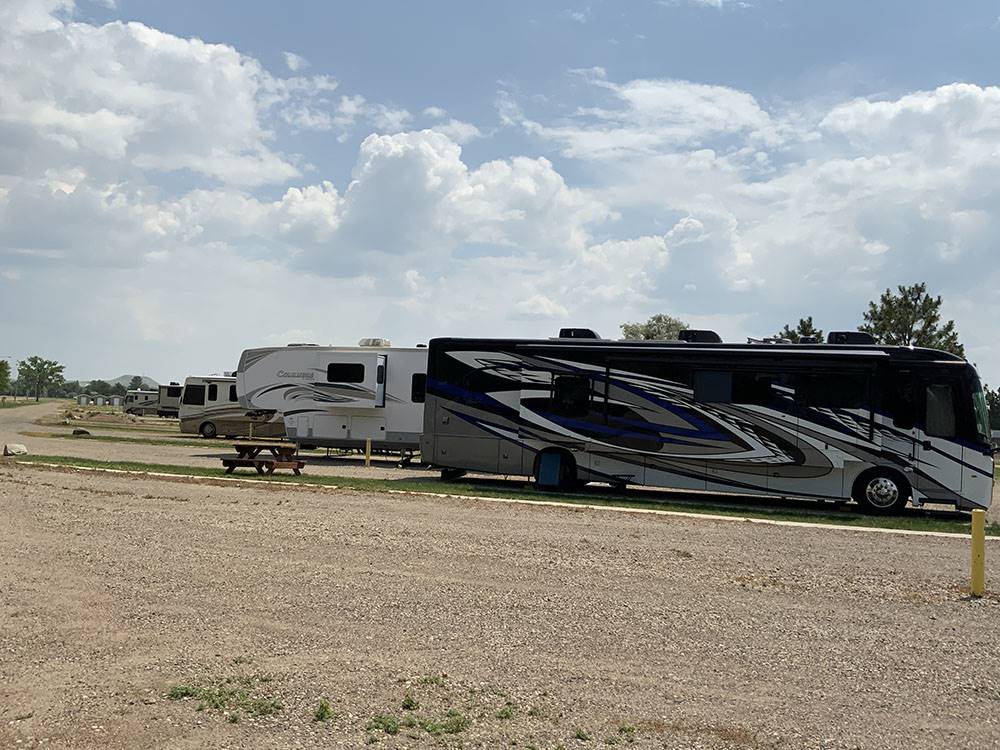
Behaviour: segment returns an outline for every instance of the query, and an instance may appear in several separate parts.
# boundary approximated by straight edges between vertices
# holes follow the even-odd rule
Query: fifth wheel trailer
[[[249,411],[274,411],[283,418],[286,436],[297,443],[327,447],[362,448],[369,439],[376,450],[418,451],[422,427],[427,354],[426,347],[405,348],[389,346],[375,338],[375,345],[344,347],[305,345],[252,349],[243,352],[236,375],[238,395],[242,406]]]

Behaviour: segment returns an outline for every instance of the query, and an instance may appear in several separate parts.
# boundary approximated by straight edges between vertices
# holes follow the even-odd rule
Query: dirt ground
[[[0,473],[0,747],[380,747],[581,748],[614,745],[651,748],[986,748],[1000,744],[1000,600],[964,598],[969,549],[965,540],[769,526],[577,509],[514,506],[480,501],[176,481],[40,470],[7,463]],[[313,718],[324,697],[332,714],[323,722]]]

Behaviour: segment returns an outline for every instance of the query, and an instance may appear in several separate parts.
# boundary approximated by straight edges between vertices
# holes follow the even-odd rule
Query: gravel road
[[[582,748],[616,745],[646,748],[984,748],[1000,744],[1000,599],[964,599],[969,553],[965,540],[772,526],[589,510],[518,506],[467,500],[178,481],[42,470],[6,463],[0,474],[0,747],[379,747]],[[195,692],[221,684],[226,689],[179,701],[166,697],[172,687]],[[332,716],[325,722],[312,719],[321,698],[328,699]]]

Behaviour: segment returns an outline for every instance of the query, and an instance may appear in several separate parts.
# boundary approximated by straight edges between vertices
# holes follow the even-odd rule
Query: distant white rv
[[[360,448],[370,439],[373,447],[381,450],[414,451],[418,450],[423,424],[423,412],[426,377],[427,349],[423,347],[407,348],[392,347],[382,339],[364,339],[359,347],[336,347],[305,345],[252,349],[243,351],[237,373],[237,392],[245,409],[273,411],[283,418],[286,436],[297,443],[327,447]]]
[[[161,417],[178,417],[183,387],[177,383],[173,382],[168,385],[159,385],[159,400],[157,414]]]
[[[279,415],[269,415],[262,418],[249,416],[246,409],[238,401],[236,387],[236,378],[227,376],[192,376],[185,379],[179,408],[180,430],[184,433],[199,434],[207,438],[213,438],[219,435],[230,437],[280,437],[284,435],[284,427]]]
[[[136,389],[138,390],[128,390],[125,397],[124,408],[125,413],[142,416],[153,414],[157,414],[159,396],[158,391]]]

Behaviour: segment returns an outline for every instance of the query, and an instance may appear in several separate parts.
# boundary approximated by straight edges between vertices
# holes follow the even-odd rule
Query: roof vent
[[[679,332],[678,337],[680,341],[691,343],[722,343],[722,339],[716,332],[709,330],[686,329]]]
[[[360,347],[390,347],[391,345],[390,340],[382,338],[370,337],[372,338],[362,338],[357,345]]]
[[[600,338],[597,333],[590,329],[584,328],[561,328],[559,332],[558,338],[563,339],[598,339]]]
[[[813,336],[804,336],[799,339],[798,343],[803,344],[817,344],[821,343],[819,337]]]
[[[828,334],[827,343],[831,344],[854,345],[873,345],[876,343],[873,337],[870,333],[858,331],[833,331]]]

